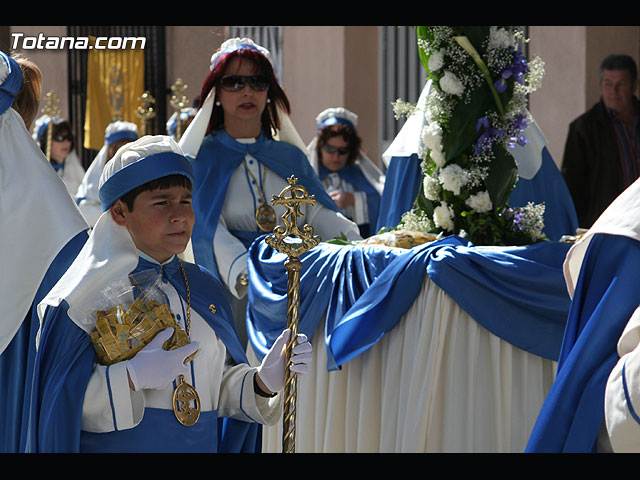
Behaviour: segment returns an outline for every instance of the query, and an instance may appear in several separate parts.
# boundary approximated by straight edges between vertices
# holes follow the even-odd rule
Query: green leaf
[[[489,174],[485,182],[490,197],[495,209],[507,204],[512,190],[517,179],[517,166],[511,154],[504,149],[501,145],[494,145],[494,158],[489,167]]]
[[[424,40],[429,41],[432,37],[428,26],[416,26],[417,38],[420,40]],[[428,55],[419,47],[418,49],[419,57],[424,68],[429,78],[432,76],[430,71],[428,67]]]
[[[491,93],[484,84],[471,93],[471,101],[467,104],[461,101],[457,105],[454,110],[447,130],[443,135],[443,147],[448,161],[457,157],[474,144],[480,134],[476,129],[477,120],[486,114],[487,110],[492,106],[493,100]]]
[[[480,55],[483,56],[486,52],[484,41],[488,38],[490,29],[489,26],[457,26],[456,29],[461,35],[466,36]]]

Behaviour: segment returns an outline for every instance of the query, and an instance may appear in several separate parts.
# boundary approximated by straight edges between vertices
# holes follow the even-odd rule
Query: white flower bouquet
[[[519,27],[505,26],[417,26],[420,57],[432,85],[425,112],[426,125],[421,138],[424,147],[420,154],[423,177],[422,187],[412,210],[405,213],[399,228],[405,228],[406,224],[421,224],[430,233],[453,234],[464,236],[477,245],[523,245],[545,240],[543,232],[544,205],[529,205],[515,210],[509,206],[509,198],[517,180],[517,166],[510,150],[516,145],[528,142],[523,134],[530,120],[526,99],[528,94],[538,88],[543,74],[543,63],[538,59],[529,60],[523,55],[522,48],[526,40]],[[399,100],[397,109],[406,108],[406,103]]]

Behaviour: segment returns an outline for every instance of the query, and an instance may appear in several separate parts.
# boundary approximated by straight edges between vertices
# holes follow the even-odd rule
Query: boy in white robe
[[[285,366],[284,346],[290,337],[287,329],[257,369],[248,365],[232,323],[231,312],[222,285],[204,268],[180,260],[177,256],[187,246],[194,219],[191,204],[192,169],[177,144],[167,136],[146,136],[121,148],[105,167],[100,183],[100,196],[105,212],[98,221],[85,247],[72,266],[40,305],[39,311],[44,317],[39,342],[31,415],[30,451],[131,452],[191,452],[256,451],[260,435],[259,424],[272,424],[280,418],[281,406],[279,391],[284,386]],[[99,364],[90,337],[95,322],[88,313],[95,310],[101,291],[132,276],[140,280],[151,270],[158,274],[160,287],[179,327],[186,331],[191,341],[188,345],[169,351],[161,347],[173,332],[171,328],[161,332],[132,358],[110,365]],[[194,387],[199,398],[195,425],[184,425],[179,413],[184,408],[173,401],[174,391],[183,381]],[[299,373],[306,372],[311,346],[304,336],[298,336],[291,369]]]

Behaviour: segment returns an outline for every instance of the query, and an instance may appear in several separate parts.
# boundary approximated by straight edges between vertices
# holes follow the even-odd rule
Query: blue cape
[[[617,343],[628,321],[638,305],[640,297],[640,284],[637,280],[637,270],[640,263],[640,242],[627,237],[599,234],[593,237],[587,250],[578,279],[559,358],[557,375],[546,398],[527,445],[526,452],[594,452],[598,432],[604,419],[604,396],[607,379],[618,360]]]
[[[525,247],[507,247],[499,249],[481,249],[454,235],[439,241],[406,250],[372,246],[351,247],[323,243],[300,257],[302,262],[299,316],[299,330],[311,337],[326,313],[325,341],[327,348],[328,370],[333,370],[368,349],[396,325],[414,302],[426,275],[448,294],[474,319],[494,334],[520,348],[540,356],[557,360],[570,303],[563,278],[562,265],[570,244],[545,242]],[[258,355],[264,355],[286,322],[287,293],[287,275],[283,263],[285,255],[275,252],[261,239],[250,246],[248,262],[250,279],[247,319],[249,338]]]
[[[369,223],[364,226],[359,225],[362,237],[367,238],[378,231],[374,229],[377,224],[381,197],[377,190],[368,181],[364,175],[359,165],[355,164],[348,164],[336,172],[332,172],[321,164],[319,166],[319,176],[322,181],[329,173],[337,173],[343,179],[358,189],[366,194],[369,220]]]
[[[557,241],[564,235],[573,235],[579,225],[573,201],[562,176],[548,150],[545,146],[542,151],[542,165],[536,175],[530,180],[519,178],[509,200],[510,206],[515,207],[523,206],[530,202],[537,204],[545,202],[544,232],[550,240]],[[390,162],[386,177],[378,223],[376,231],[383,227],[393,228],[400,222],[402,214],[411,209],[420,189],[422,175],[419,158],[414,154],[409,157],[393,157]]]
[[[24,416],[28,409],[32,374],[35,355],[35,340],[40,324],[37,313],[37,306],[68,268],[82,248],[88,237],[87,231],[83,231],[78,234],[66,244],[53,261],[47,271],[34,298],[31,309],[17,333],[0,357],[0,409],[3,413],[0,417],[0,452],[9,453],[23,452],[25,447],[27,426]]]
[[[206,452],[259,452],[261,447],[261,425],[230,419],[212,418],[215,428],[205,431],[201,429],[177,428],[175,417],[167,428],[174,428],[171,432],[152,422],[147,422],[140,430],[136,428],[103,434],[87,434],[80,429],[83,397],[95,362],[95,351],[88,335],[67,316],[68,305],[64,301],[59,307],[47,309],[34,371],[34,379],[29,416],[28,452],[79,452],[85,448],[99,451],[150,452],[155,450],[177,452],[183,448],[192,453],[196,447]],[[192,308],[202,316],[225,344],[230,355],[238,363],[247,361],[233,326],[231,312],[223,287],[211,274],[202,268],[189,263],[183,263],[190,286]],[[186,299],[186,290],[177,259],[162,268],[163,278],[174,286],[182,297]],[[136,272],[161,267],[141,259]],[[169,434],[174,441],[181,434],[186,442],[166,443]],[[213,302],[218,312],[213,316],[208,308]],[[189,440],[194,437],[208,439],[209,443]],[[165,437],[146,438],[148,432]],[[150,418],[159,412],[150,410]]]
[[[304,153],[295,146],[267,138],[262,132],[254,144],[244,144],[236,141],[223,130],[218,130],[205,137],[196,157],[191,159],[196,181],[196,186],[193,192],[193,206],[196,220],[192,236],[192,244],[195,261],[212,272],[219,278],[213,250],[213,240],[232,174],[242,163],[247,152],[283,178],[295,175],[299,182],[322,205],[334,211],[339,210],[327,193]],[[244,242],[247,246],[252,239],[262,234],[257,228],[248,242]]]

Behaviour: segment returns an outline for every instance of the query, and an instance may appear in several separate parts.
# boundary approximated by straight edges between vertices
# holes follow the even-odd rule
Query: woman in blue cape
[[[197,220],[192,239],[192,247],[195,261],[216,273],[235,298],[242,298],[246,293],[246,267],[247,249],[255,239],[273,230],[284,211],[283,207],[271,207],[272,195],[278,195],[288,185],[287,180],[291,175],[317,199],[316,205],[303,210],[305,223],[311,224],[322,239],[327,240],[344,235],[351,239],[360,239],[357,226],[342,215],[323,187],[306,154],[306,148],[289,120],[289,100],[277,80],[270,59],[270,52],[249,39],[233,38],[226,41],[212,57],[210,74],[204,82],[200,97],[204,100],[198,113],[181,139],[180,144],[187,156],[191,157],[197,183],[193,201]]]
[[[121,148],[105,167],[100,180],[100,197],[104,211],[78,257],[37,308],[41,321],[29,415],[28,452],[260,452],[260,425],[274,423],[280,417],[281,405],[278,393],[284,383],[284,342],[288,341],[288,329],[258,367],[249,367],[231,320],[230,308],[220,282],[205,269],[177,257],[186,248],[194,219],[191,198],[193,170],[175,142],[167,136],[144,137]],[[107,328],[100,325],[96,311],[107,311],[120,304],[127,313],[132,300],[144,299],[144,319],[131,331],[125,313],[118,314]],[[161,332],[141,343],[145,346],[122,357],[113,354],[139,341],[134,332],[150,332],[146,325],[162,317],[161,310],[148,310],[151,300],[166,307],[164,318],[175,321],[155,328]],[[303,361],[292,370],[304,373],[311,345],[297,337],[305,353],[293,357]],[[172,348],[164,343],[180,332],[183,340]]]
[[[344,217],[325,190],[306,156],[306,149],[289,118],[289,100],[278,83],[270,59],[270,52],[249,39],[233,38],[226,41],[212,57],[210,73],[204,82],[201,93],[202,106],[179,141],[184,152],[191,159],[197,181],[193,201],[197,220],[192,237],[193,262],[204,266],[218,276],[228,290],[238,332],[243,343],[247,343],[246,324],[246,310],[248,285],[247,252],[254,240],[272,231],[285,211],[283,206],[271,207],[272,195],[279,195],[288,184],[287,179],[292,176],[316,198],[316,205],[303,207],[303,222],[313,225],[316,234],[324,240],[345,236],[350,239],[361,239],[356,224]]]
[[[307,147],[309,157],[325,188],[345,216],[355,222],[358,226],[362,237],[366,238],[376,233],[376,227],[385,177],[378,167],[374,165],[361,148],[361,140],[356,130],[358,118],[356,114],[342,107],[326,109],[316,117],[317,134]]]

